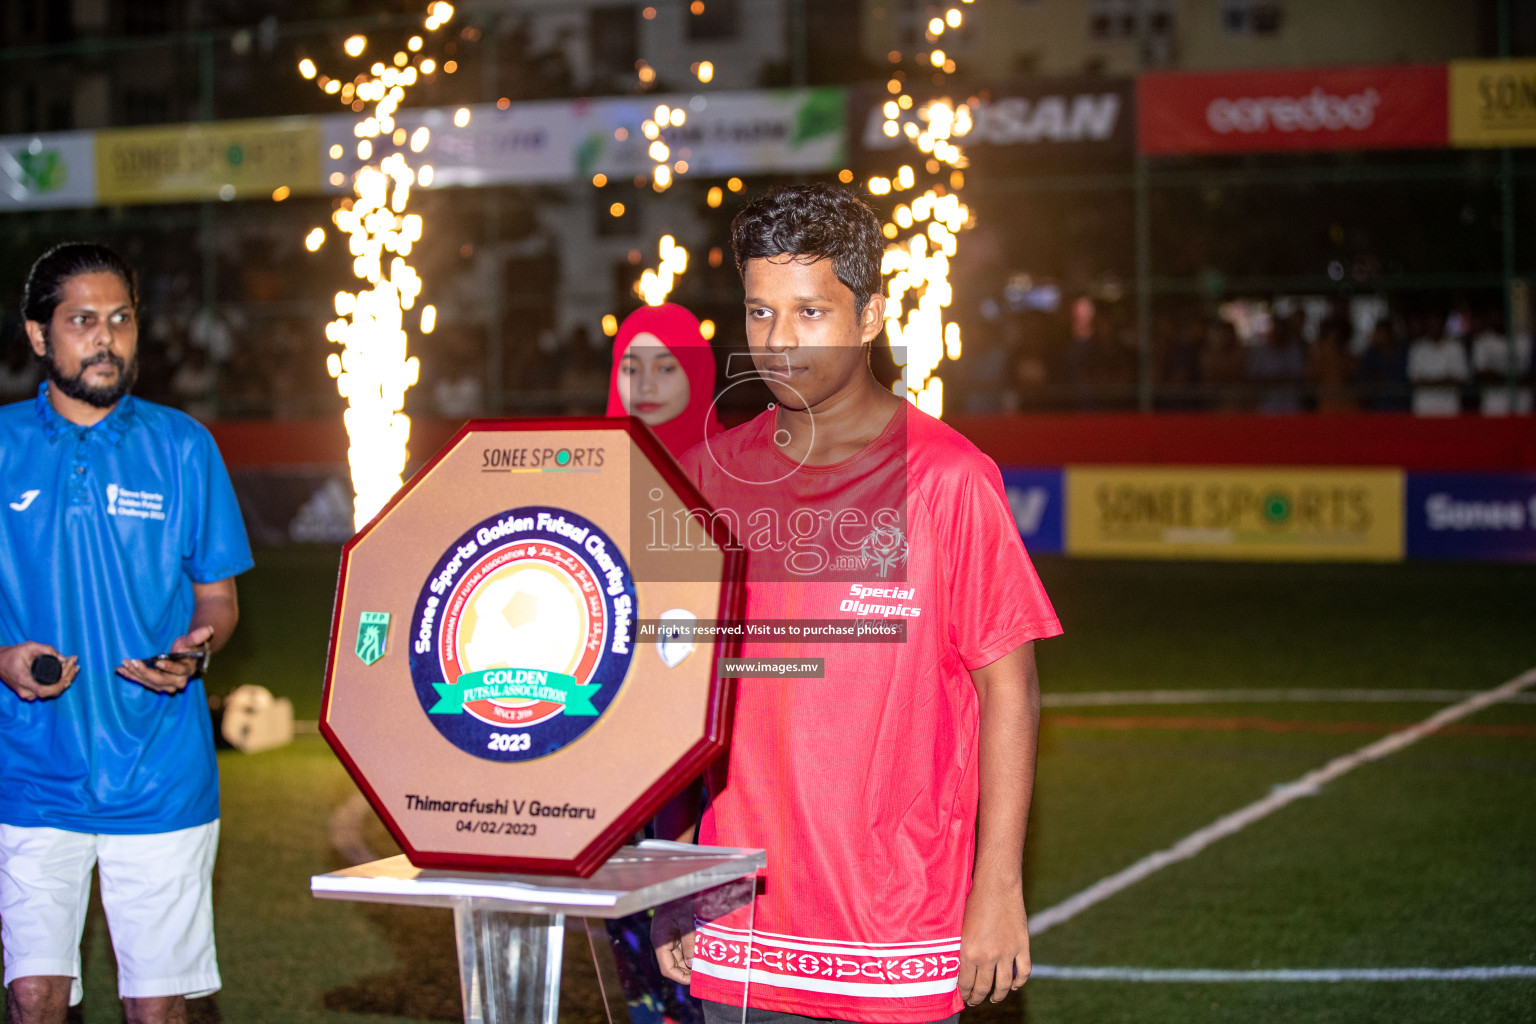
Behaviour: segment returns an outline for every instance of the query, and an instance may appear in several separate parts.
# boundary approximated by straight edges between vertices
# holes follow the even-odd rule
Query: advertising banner
[[[96,197],[95,164],[93,135],[88,131],[0,137],[0,210],[59,208],[95,205]]]
[[[1536,561],[1536,474],[1412,474],[1407,478],[1407,553],[1409,558],[1509,561]]]
[[[1035,468],[1003,467],[1001,471],[1009,507],[1027,549],[1033,554],[1059,554],[1063,549],[1063,471],[1058,468],[1039,469]]]
[[[320,121],[315,117],[297,117],[103,130],[96,133],[96,187],[101,204],[118,204],[263,198],[280,186],[288,186],[294,194],[313,194],[320,190]]]
[[[1142,75],[1137,82],[1138,142],[1141,152],[1151,155],[1283,152],[1347,149],[1393,149],[1445,147],[1448,143],[1447,76],[1445,65],[1324,68],[1225,73],[1163,73]]]
[[[1074,555],[1160,558],[1349,561],[1393,561],[1403,559],[1403,472],[1395,469],[1332,470],[1277,468],[1232,469],[1157,467],[1068,467],[1066,551]]]
[[[813,172],[838,169],[845,159],[847,93],[841,88],[816,88],[613,99],[590,102],[584,119],[586,130],[572,175],[578,180],[599,171],[614,177],[649,173],[654,165],[647,152],[651,143],[641,134],[641,125],[663,104],[686,111],[684,123],[666,128],[660,137],[670,149],[669,161],[686,161],[691,174],[710,175]]]
[[[666,127],[660,138],[669,148],[668,162],[686,161],[689,173],[700,175],[813,172],[839,168],[844,155],[846,96],[842,89],[787,90],[512,104],[506,111],[489,104],[471,106],[468,125],[454,126],[455,107],[402,110],[395,122],[411,136],[421,127],[428,128],[428,142],[412,164],[433,166],[433,188],[556,183],[587,180],[599,172],[614,178],[649,175],[654,164],[641,126],[661,105],[685,111],[683,124]],[[323,119],[324,177],[328,191],[350,192],[352,174],[360,167],[353,115],[328,115]]]
[[[547,183],[567,181],[573,176],[573,157],[583,134],[578,103],[557,101],[515,104],[503,112],[493,104],[470,105],[470,122],[460,128],[452,122],[457,108],[409,108],[398,112],[394,122],[410,136],[425,126],[429,141],[419,155],[407,152],[413,167],[428,164],[433,167],[432,187],[466,187]],[[356,115],[336,114],[322,117],[323,173],[326,191],[351,193],[351,176],[363,165],[357,156]]]
[[[972,110],[973,128],[956,139],[972,160],[987,166],[1011,167],[1056,158],[1112,159],[1129,157],[1133,147],[1134,91],[1132,80],[1069,78],[1015,82],[981,91]],[[924,105],[937,96],[917,90],[913,107],[891,118],[886,105],[894,100],[884,89],[857,90],[850,94],[850,159],[861,166],[890,164],[893,153],[912,152],[912,141],[903,135],[909,122],[920,130],[925,127],[919,116]],[[892,119],[898,123],[898,136],[887,135],[886,123]]]
[[[1459,147],[1512,147],[1536,145],[1536,60],[1489,60],[1485,61],[1455,61],[1450,64],[1450,135],[1452,144]]]

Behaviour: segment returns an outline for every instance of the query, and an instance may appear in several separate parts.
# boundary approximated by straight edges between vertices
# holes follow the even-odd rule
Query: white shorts
[[[71,976],[71,1004],[82,1000],[80,945],[89,899],[92,867],[99,866],[101,895],[119,971],[119,995],[125,998],[210,994],[220,988],[213,932],[211,882],[220,825],[215,822],[167,833],[140,835],[95,835],[41,827],[0,826],[0,943],[4,952],[4,984],[29,976]]]

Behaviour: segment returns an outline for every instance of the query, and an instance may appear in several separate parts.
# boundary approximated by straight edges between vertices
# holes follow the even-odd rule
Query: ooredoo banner
[[[1140,76],[1137,83],[1138,143],[1142,153],[1156,155],[1302,151],[1344,149],[1394,149],[1446,147],[1449,138],[1447,68],[1443,65],[1324,68],[1234,73],[1160,73]]]
[[[1536,474],[1415,473],[1408,476],[1406,499],[1407,553],[1409,558],[1511,561],[1536,561]]]

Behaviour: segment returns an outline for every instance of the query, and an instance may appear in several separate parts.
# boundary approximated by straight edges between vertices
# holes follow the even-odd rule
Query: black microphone
[[[58,657],[52,654],[45,653],[37,656],[31,663],[30,672],[34,681],[45,686],[57,684],[62,676],[62,662]]]

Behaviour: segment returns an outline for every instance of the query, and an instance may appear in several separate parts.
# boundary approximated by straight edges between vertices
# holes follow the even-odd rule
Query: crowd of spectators
[[[286,419],[332,414],[341,407],[324,365],[323,323],[303,316],[275,316],[253,321],[237,307],[224,307],[217,310],[202,310],[189,319],[173,316],[151,316],[145,322],[151,341],[142,354],[140,394],[180,408],[199,419],[256,417]]]
[[[236,306],[194,312],[162,311],[145,315],[140,335],[138,380],[134,394],[181,409],[201,420],[224,418],[296,418],[332,414],[342,406],[324,366],[323,324],[301,316],[267,318],[251,323]],[[7,323],[0,354],[0,402],[16,401],[34,394],[43,374],[17,323]]]
[[[1002,312],[968,330],[965,358],[944,373],[950,411],[977,414],[1041,411],[1108,411],[1140,408],[1143,366],[1150,366],[1155,410],[1270,413],[1407,412],[1422,416],[1529,415],[1533,406],[1532,341],[1527,332],[1508,333],[1497,305],[1395,310],[1383,303],[1367,317],[1345,304],[1292,301],[1232,303],[1206,310],[1161,311],[1154,317],[1150,358],[1143,359],[1129,303],[1096,303],[1084,296],[1055,309]],[[234,418],[289,419],[337,415],[344,404],[325,368],[324,321],[313,316],[253,312],[232,306],[148,312],[141,337],[138,395],[181,408],[199,419]],[[483,325],[446,323],[415,347],[421,359],[421,383],[407,394],[407,413],[454,420],[483,415],[568,415],[600,412],[607,388],[610,340],[578,326],[562,333],[550,326],[507,339],[499,361],[492,356]],[[7,324],[0,359],[0,401],[15,401],[33,393],[42,375],[16,324]],[[503,384],[492,386],[492,369],[500,363]]]
[[[337,349],[324,338],[325,319],[301,316],[254,317],[236,305],[211,312],[150,311],[145,315],[140,338],[137,395],[181,409],[197,419],[298,419],[338,415],[345,405],[326,369],[326,356]],[[599,415],[607,397],[611,340],[578,326],[562,334],[551,328],[511,340],[501,358],[505,382],[497,396],[489,369],[494,364],[481,326],[449,323],[411,347],[420,362],[419,384],[407,392],[405,409],[410,415],[459,420],[497,413],[517,415]],[[19,401],[33,395],[44,374],[16,321],[9,317],[0,336],[0,403]]]
[[[1532,343],[1528,332],[1507,333],[1502,311],[1495,306],[1396,310],[1381,302],[1378,308],[1353,309],[1346,303],[1288,301],[1230,303],[1209,311],[1161,312],[1154,318],[1149,359],[1143,360],[1134,323],[1123,303],[1097,305],[1085,296],[1052,311],[1027,309],[994,316],[953,376],[963,411],[982,414],[1015,411],[1113,410],[1139,407],[1143,366],[1150,364],[1153,403],[1156,410],[1285,413],[1318,412],[1408,412],[1422,416],[1531,414],[1532,410]]]

